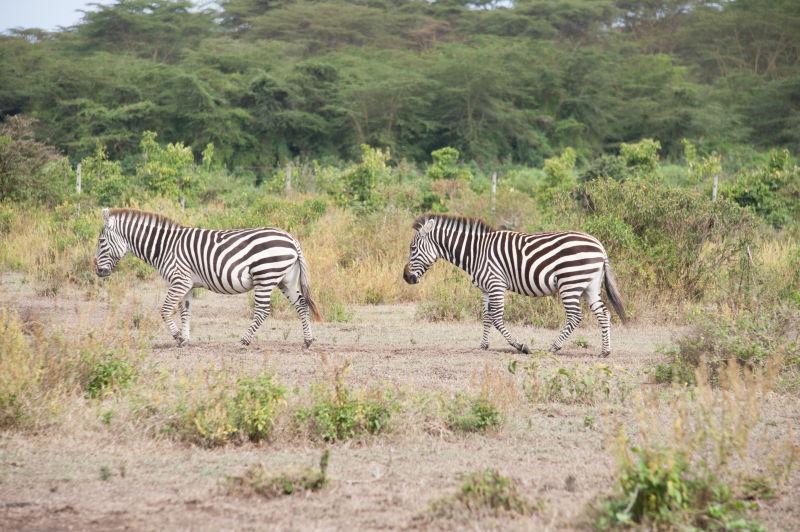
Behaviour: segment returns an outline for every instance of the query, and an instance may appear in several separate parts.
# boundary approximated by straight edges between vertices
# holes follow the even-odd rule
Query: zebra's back
[[[258,228],[234,230],[214,230],[195,228],[183,228],[182,234],[177,243],[176,256],[179,262],[189,268],[193,277],[192,281],[196,287],[204,287],[216,292],[232,294],[245,292],[253,288],[254,281],[281,277],[289,267],[298,260],[298,246],[296,240],[289,234],[276,228]]]
[[[510,290],[526,295],[541,296],[553,294],[566,285],[586,285],[602,273],[604,262],[607,256],[602,244],[594,237],[585,233],[571,231],[529,234],[510,231],[495,231],[492,236],[495,241],[493,257],[506,278]]]

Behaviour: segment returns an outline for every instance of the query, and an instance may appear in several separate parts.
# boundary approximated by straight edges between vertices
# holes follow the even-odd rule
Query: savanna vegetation
[[[87,11],[79,25],[54,32],[20,28],[0,37],[0,272],[20,277],[34,298],[88,301],[105,322],[68,331],[65,317],[44,320],[6,293],[0,311],[0,431],[25,439],[70,430],[205,453],[313,447],[315,468],[285,469],[259,462],[218,476],[225,497],[279,499],[318,498],[339,480],[327,465],[367,449],[431,440],[447,449],[489,440],[516,445],[553,418],[580,417],[576,429],[616,459],[609,483],[584,506],[579,522],[592,527],[759,529],[758,510],[798,488],[796,422],[781,425],[775,417],[797,411],[800,388],[800,119],[800,19],[793,1],[598,1],[434,2],[226,0],[205,8],[180,0],[123,0]],[[410,378],[416,385],[351,378],[351,365],[377,347],[356,337],[346,345],[353,356],[328,355],[338,340],[327,338],[311,375],[283,375],[273,367],[192,366],[189,370],[164,369],[153,343],[166,336],[155,309],[142,304],[139,288],[155,286],[158,274],[133,258],[124,259],[110,280],[96,279],[92,262],[104,205],[158,211],[185,225],[224,228],[270,225],[287,229],[301,241],[311,272],[312,291],[333,335],[350,335],[364,306],[414,304],[413,319],[428,332],[463,321],[479,332],[480,296],[464,274],[440,263],[415,287],[401,278],[414,217],[427,211],[467,215],[522,232],[577,228],[599,237],[610,254],[632,320],[623,335],[659,325],[681,330],[657,354],[618,366],[588,360],[590,330],[576,332],[569,347],[578,358],[505,356],[488,361],[450,389],[447,370],[426,368],[443,381]],[[502,523],[551,515],[510,463],[501,460],[468,469],[406,525],[454,527],[463,519]],[[510,296],[505,317],[518,328],[558,328],[564,318],[558,300]],[[273,318],[296,320],[292,307],[276,295]],[[102,465],[101,480],[125,476]],[[573,475],[565,480],[566,493],[578,489]]]

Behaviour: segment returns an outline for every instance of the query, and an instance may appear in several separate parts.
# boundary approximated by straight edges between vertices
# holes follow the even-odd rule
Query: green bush
[[[266,373],[252,378],[238,379],[232,389],[224,382],[219,383],[210,390],[208,395],[194,399],[185,400],[177,405],[177,416],[171,427],[185,440],[206,447],[213,447],[232,442],[250,441],[255,442],[267,439],[271,434],[274,427],[274,423],[285,395],[285,389],[274,382],[272,376]]]
[[[749,368],[764,366],[771,357],[781,357],[785,369],[800,371],[800,345],[794,336],[800,319],[800,313],[796,309],[780,307],[756,312],[744,311],[734,316],[727,316],[718,313],[712,316],[704,313],[696,316],[693,330],[678,340],[677,346],[665,352],[667,360],[656,367],[655,373],[657,382],[695,383],[694,370],[702,365],[713,382],[718,382],[720,370],[727,364],[734,362]]]
[[[86,396],[92,398],[97,398],[127,387],[136,379],[137,375],[136,369],[131,363],[114,353],[108,353],[97,362],[90,371],[85,389]]]
[[[313,389],[314,401],[311,405],[298,410],[296,417],[299,422],[306,425],[313,437],[328,442],[351,439],[366,434],[377,434],[388,430],[392,414],[398,407],[391,393],[377,389],[365,390],[357,395],[344,384],[342,374],[338,372],[332,385],[320,384]]]
[[[387,181],[390,172],[386,164],[389,158],[389,153],[378,148],[373,148],[369,145],[361,144],[362,159],[360,163],[353,166],[341,176],[344,188],[341,198],[343,204],[369,211],[382,206],[382,198],[375,192],[378,184]]]
[[[61,156],[55,148],[37,140],[34,131],[36,120],[20,115],[10,117],[0,124],[0,199],[14,201],[32,201],[54,205],[66,198],[74,185],[74,174],[67,159]]]
[[[745,171],[734,180],[721,187],[721,193],[743,207],[752,211],[773,226],[779,228],[800,219],[800,167],[792,165],[788,150],[773,150],[765,164],[759,168]]]
[[[715,293],[716,283],[728,280],[743,281],[742,268],[748,268],[747,248],[754,240],[758,223],[749,213],[733,202],[721,198],[714,202],[706,195],[693,190],[672,188],[657,182],[638,180],[619,182],[609,179],[598,179],[582,187],[586,207],[579,224],[602,242],[612,257],[612,264],[623,266],[617,270],[617,277],[635,279],[640,288],[651,288],[690,298],[701,298]],[[738,301],[737,286],[726,286],[720,296],[729,302]],[[727,277],[720,276],[720,271],[729,272]]]
[[[460,153],[456,148],[450,147],[445,147],[431,152],[433,163],[427,168],[427,177],[433,180],[447,179],[452,180],[458,179],[469,180],[472,178],[471,172],[458,164]]]
[[[480,396],[471,397],[458,393],[453,400],[446,405],[445,412],[445,423],[452,430],[463,432],[482,432],[499,427],[502,423],[503,419],[499,411],[486,397]]]
[[[667,449],[649,450],[633,448],[633,459],[623,469],[619,477],[619,493],[597,507],[596,528],[605,530],[638,525],[654,529],[677,529],[694,528],[718,530],[763,530],[762,526],[743,518],[747,506],[741,499],[734,497],[730,488],[710,474],[696,471],[681,453]]]

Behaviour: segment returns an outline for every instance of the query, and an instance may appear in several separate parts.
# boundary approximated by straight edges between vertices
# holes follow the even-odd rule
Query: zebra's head
[[[102,210],[105,224],[99,235],[96,253],[94,261],[96,274],[100,277],[106,277],[110,275],[112,271],[119,261],[128,252],[128,246],[126,241],[116,229],[117,218],[111,217],[108,208]]]
[[[438,251],[431,238],[431,234],[436,222],[432,217],[426,220],[418,220],[414,225],[415,232],[410,245],[410,249],[409,260],[404,269],[403,276],[404,280],[410,284],[416,284],[428,269],[439,257]]]

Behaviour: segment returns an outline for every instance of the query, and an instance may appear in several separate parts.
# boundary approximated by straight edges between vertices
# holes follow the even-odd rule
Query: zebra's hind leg
[[[314,339],[311,330],[309,312],[309,305],[302,293],[300,280],[301,270],[300,262],[296,262],[287,272],[283,279],[278,285],[282,292],[293,305],[300,318],[302,326],[305,347],[309,348]]]
[[[240,340],[244,346],[249,346],[256,331],[271,312],[271,294],[274,288],[275,282],[267,284],[256,284],[254,288],[254,296],[255,301],[252,322]]]
[[[191,313],[190,308],[193,295],[192,293],[192,289],[189,289],[183,299],[180,310],[181,322],[181,336],[183,343],[180,345],[186,345],[190,339],[190,323]]]
[[[603,302],[600,295],[601,285],[601,277],[598,276],[597,279],[592,281],[585,292],[586,300],[591,310],[594,314],[598,322],[601,329],[602,341],[601,357],[606,357],[610,355],[611,351],[611,336],[610,332],[611,322],[611,317],[609,311]]]
[[[482,340],[480,346],[481,349],[486,350],[489,348],[489,336],[492,323],[492,319],[490,315],[490,300],[488,292],[483,292],[482,297],[483,304],[482,309],[482,326],[483,324]]]
[[[562,348],[564,343],[576,327],[580,324],[582,317],[579,295],[571,291],[561,290],[561,296],[562,302],[566,312],[566,322],[555,341],[550,348],[550,352],[557,352]]]
[[[504,311],[504,305],[505,291],[502,287],[489,292],[489,311],[492,322],[495,327],[514,348],[526,354],[531,353],[527,345],[516,340],[506,328],[503,315]]]
[[[160,311],[162,319],[168,326],[171,334],[180,347],[186,345],[186,341],[183,337],[175,322],[174,317],[179,302],[182,302],[187,293],[191,290],[191,283],[185,280],[180,279],[172,281],[168,288],[166,297]],[[183,313],[183,309],[181,309],[181,314]]]

